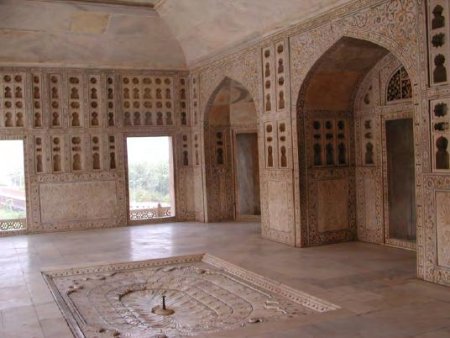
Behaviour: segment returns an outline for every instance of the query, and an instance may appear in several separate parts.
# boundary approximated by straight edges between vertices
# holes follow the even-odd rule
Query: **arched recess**
[[[316,61],[307,74],[301,86],[297,102],[297,129],[301,219],[300,228],[301,245],[306,246],[323,244],[358,239],[359,220],[364,217],[367,210],[362,210],[358,190],[358,184],[364,184],[364,173],[368,171],[361,159],[362,150],[355,139],[361,135],[362,127],[359,119],[355,117],[355,98],[362,81],[367,75],[381,60],[389,55],[393,56],[388,49],[370,41],[344,36],[339,39]],[[414,143],[411,124],[412,167],[414,171]],[[379,105],[384,105],[381,96],[376,99]],[[384,235],[385,229],[381,223],[380,230]],[[377,121],[384,124],[380,114]],[[374,184],[384,184],[381,179]],[[412,107],[409,116],[412,122]],[[381,159],[381,146],[378,150]],[[383,190],[383,186],[374,188]],[[397,106],[393,109],[404,109]],[[416,185],[413,177],[412,185]]]
[[[204,119],[205,182],[206,194],[205,208],[207,222],[211,222],[240,219],[258,219],[260,215],[259,172],[257,126],[257,113],[254,101],[248,90],[240,83],[226,76],[213,92],[207,103]]]
[[[292,102],[295,103],[297,113],[299,105],[303,104],[305,84],[307,83],[314,69],[321,58],[325,54],[342,39],[349,38],[370,42],[387,50],[397,58],[405,68],[411,79],[412,83],[417,84],[421,77],[417,70],[419,67],[417,63],[416,54],[408,50],[404,51],[404,47],[400,46],[398,42],[383,35],[378,34],[369,30],[362,30],[355,28],[344,27],[342,30],[338,29],[328,32],[320,39],[314,41],[306,39],[299,42],[293,47],[298,49],[298,55],[293,58],[291,67],[292,71],[291,77],[292,81],[293,98]],[[413,86],[413,96],[418,95],[416,86]],[[294,101],[295,94],[298,96]],[[314,48],[309,47],[314,45]]]

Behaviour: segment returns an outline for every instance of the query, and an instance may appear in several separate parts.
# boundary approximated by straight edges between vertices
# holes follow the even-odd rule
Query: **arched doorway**
[[[205,148],[206,203],[207,222],[231,220],[257,220],[260,216],[260,193],[257,124],[257,113],[253,99],[246,88],[240,83],[229,78],[225,78],[216,89],[209,100],[205,116],[205,128],[204,132]]]
[[[370,242],[393,245],[413,249],[415,239],[415,199],[414,146],[411,95],[411,82],[406,71],[398,60],[386,49],[371,42],[343,36],[316,63],[308,74],[301,88],[297,105],[300,175],[300,199],[302,214],[302,237],[304,246],[317,245],[357,239]],[[397,81],[395,86],[389,85],[394,74]],[[388,99],[395,96],[394,100]]]

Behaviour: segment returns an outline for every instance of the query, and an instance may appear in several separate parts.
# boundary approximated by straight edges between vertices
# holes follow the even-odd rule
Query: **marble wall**
[[[21,139],[25,141],[27,203],[27,232],[102,227],[123,226],[129,222],[127,194],[125,144],[126,136],[172,136],[174,148],[174,163],[176,174],[176,219],[182,220],[195,219],[195,207],[192,199],[185,197],[193,195],[192,176],[192,160],[185,161],[193,156],[191,139],[187,76],[185,72],[128,71],[60,68],[29,68],[1,67],[0,72],[0,125],[1,139]]]
[[[238,82],[225,77],[215,90],[210,99],[208,109],[205,113],[204,130],[205,140],[204,144],[205,154],[206,203],[207,221],[213,221],[234,220],[238,214],[238,201],[241,196],[238,186],[238,166],[239,160],[237,151],[237,134],[245,132],[257,132],[257,115],[254,102],[249,92]],[[257,158],[257,147],[255,147],[256,154],[246,154],[248,159]],[[259,199],[259,194],[255,198]]]
[[[292,245],[303,246],[353,238],[336,236],[346,225],[346,220],[355,227],[349,234],[365,241],[398,246],[403,244],[385,237],[386,219],[383,211],[387,200],[385,185],[385,142],[383,122],[390,119],[414,118],[415,180],[418,277],[444,284],[450,281],[448,268],[437,261],[445,262],[442,235],[446,230],[445,212],[437,219],[436,191],[445,191],[449,185],[447,169],[432,169],[437,166],[435,153],[443,148],[442,142],[436,144],[430,133],[430,128],[436,139],[447,133],[445,117],[440,113],[430,116],[429,111],[441,111],[449,90],[442,74],[442,57],[437,60],[438,65],[433,66],[439,47],[445,59],[446,47],[441,47],[443,39],[435,37],[433,42],[434,31],[449,30],[440,16],[449,15],[447,2],[441,1],[442,10],[433,12],[438,3],[394,0],[382,2],[362,1],[353,3],[314,19],[269,36],[256,43],[235,49],[204,62],[192,70],[192,76],[200,80],[198,105],[200,117],[207,111],[208,100],[221,81],[227,77],[242,83],[253,96],[258,113],[258,129],[260,164],[262,219],[262,233],[264,237]],[[318,185],[308,175],[308,137],[311,133],[311,125],[305,122],[305,96],[300,89],[313,82],[312,98],[327,107],[317,106],[319,111],[326,109],[348,114],[350,130],[350,164],[342,169],[328,170],[316,177]],[[339,87],[337,91],[325,92],[319,85],[314,87],[313,71],[319,60],[343,38],[353,38],[380,47],[379,57],[366,65],[365,69],[350,69],[345,76],[348,88]],[[397,77],[402,83],[405,73],[410,78],[410,98],[387,93],[390,78],[403,67]],[[354,208],[342,215],[346,192],[353,190],[348,196],[354,199]],[[345,96],[345,105],[331,108],[327,101],[333,97],[327,94],[333,94],[336,100]],[[342,79],[342,74],[332,77],[330,73],[321,75],[323,83]],[[326,175],[332,175],[337,188],[330,188]],[[317,240],[311,242],[314,228],[319,230]],[[333,199],[324,193],[327,189],[337,196]],[[373,135],[370,141],[365,136],[369,131]],[[435,128],[429,123],[444,123]],[[434,71],[440,74],[435,82]],[[341,206],[326,209],[325,205]],[[339,178],[338,171],[347,172]],[[432,34],[427,41],[427,29]],[[370,102],[369,107],[362,105],[366,101]],[[307,200],[312,194],[314,203]],[[386,102],[390,94],[394,99]],[[339,222],[329,221],[339,217]],[[346,52],[338,49],[335,54]],[[316,186],[317,192],[309,190]]]
[[[214,107],[214,101],[224,81],[235,81],[248,91],[256,111],[252,127],[257,129],[262,217],[262,235],[266,238],[299,247],[359,238],[369,242],[406,247],[417,251],[418,277],[441,284],[450,284],[448,225],[449,219],[447,208],[450,185],[447,142],[450,137],[447,110],[450,99],[450,89],[447,72],[450,49],[446,37],[450,33],[448,0],[417,1],[409,0],[372,1],[364,0],[348,4],[330,12],[222,53],[200,63],[188,73],[171,72],[80,69],[2,68],[1,138],[26,138],[27,170],[30,232],[98,226],[113,226],[126,223],[126,189],[123,139],[127,135],[145,134],[174,136],[177,210],[177,219],[218,220],[233,217],[232,179],[229,119],[220,141],[217,134],[224,124],[210,124],[209,113],[223,117],[221,108],[229,112],[232,108]],[[415,248],[385,236],[389,221],[386,217],[386,152],[385,121],[411,117],[414,122],[416,224],[417,238]],[[99,195],[103,207],[113,209],[100,215],[103,219],[72,218],[84,205],[66,198],[67,218],[57,222],[50,221],[55,217],[63,217],[41,209],[53,208],[56,201],[49,192],[51,184],[55,192],[90,193],[99,182],[105,183]],[[343,139],[347,150],[345,156],[323,152],[315,159],[314,147],[317,139],[326,140],[319,144],[327,149],[327,130],[314,129],[314,122],[326,125],[328,121],[337,134],[331,137],[334,149],[338,150]],[[152,99],[151,115],[146,113],[144,96],[127,100],[126,88],[132,96],[136,89],[142,96],[157,76],[163,79],[159,85],[163,99]],[[222,147],[222,164],[213,167],[212,160],[217,161],[218,148]],[[319,167],[318,162],[327,163],[327,155],[334,160],[333,165]],[[100,99],[92,99],[92,89],[97,89]],[[111,164],[111,153],[115,153],[115,169]],[[244,119],[236,114],[236,123],[240,125]],[[109,89],[118,93],[108,100]],[[5,97],[5,86],[10,86],[9,97]],[[107,198],[115,189],[117,198]],[[390,86],[391,81],[398,81],[398,86]],[[345,132],[339,132],[342,120]],[[103,108],[97,112],[94,103]],[[34,95],[39,86],[40,95]],[[79,93],[72,98],[72,91]]]
[[[394,55],[388,54],[374,66],[362,81],[355,98],[354,108],[356,151],[357,222],[359,240],[382,244],[384,243],[411,249],[415,248],[415,243],[406,241],[400,241],[389,235],[391,227],[389,213],[389,186],[388,165],[389,167],[386,122],[407,119],[412,119],[413,115],[411,82],[401,63]],[[416,146],[413,140],[411,146]]]

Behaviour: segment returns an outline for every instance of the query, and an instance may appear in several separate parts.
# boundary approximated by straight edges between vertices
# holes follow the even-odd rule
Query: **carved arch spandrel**
[[[213,101],[214,93],[220,86],[220,85],[225,78],[229,78],[240,83],[248,90],[254,101],[258,117],[261,113],[260,83],[259,62],[258,64],[259,50],[253,49],[244,54],[240,60],[220,63],[214,63],[205,68],[198,70],[200,81],[200,101],[199,105],[201,114],[200,119],[201,123],[205,121],[205,117]]]

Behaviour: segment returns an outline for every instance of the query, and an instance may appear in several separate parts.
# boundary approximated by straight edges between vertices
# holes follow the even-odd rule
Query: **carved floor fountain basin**
[[[162,259],[42,272],[42,273],[72,331],[76,337],[173,337],[203,335],[250,326],[261,325],[286,319],[304,316],[317,312],[325,312],[338,309],[335,305],[248,271],[208,254],[202,254]]]

